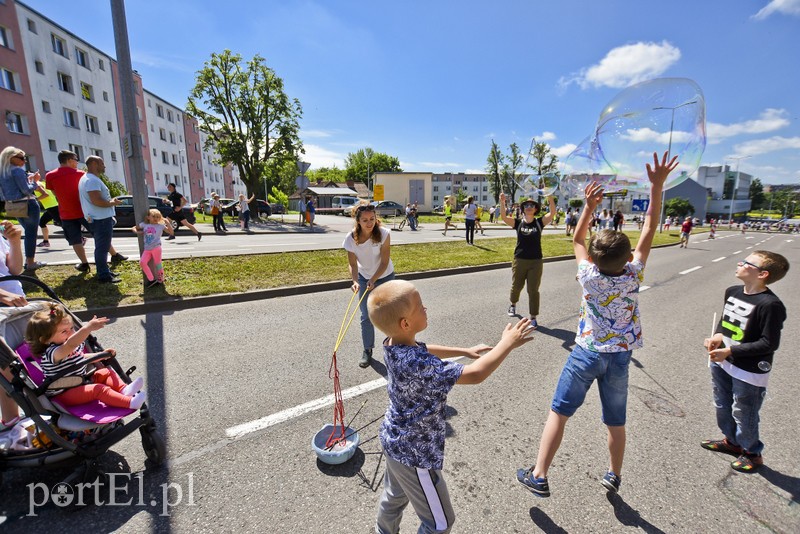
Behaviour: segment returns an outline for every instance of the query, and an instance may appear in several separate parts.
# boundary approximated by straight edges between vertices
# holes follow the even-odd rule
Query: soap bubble
[[[597,139],[593,137],[587,137],[563,160],[561,167],[560,196],[570,199],[585,197],[584,190],[587,184],[593,181],[601,183],[607,192],[616,191],[625,187],[618,187],[617,176],[603,159]]]
[[[560,179],[557,173],[553,172],[540,175],[532,174],[522,174],[517,180],[517,185],[519,186],[522,196],[537,199],[537,197],[546,197],[554,194],[559,187]]]
[[[663,189],[668,189],[682,182],[698,168],[706,143],[705,116],[705,103],[702,91],[694,81],[684,78],[661,78],[640,83],[623,90],[605,106],[599,118],[594,136],[599,153],[610,171],[617,175],[617,182],[627,184],[616,189],[626,189],[637,192],[649,192],[649,185],[644,164],[652,162],[652,152],[657,152],[659,157],[669,150],[671,156],[678,156],[679,166],[670,176]]]

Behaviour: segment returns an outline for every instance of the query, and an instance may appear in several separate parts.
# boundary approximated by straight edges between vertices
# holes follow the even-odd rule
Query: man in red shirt
[[[680,248],[688,248],[689,237],[691,233],[693,225],[691,217],[686,217],[683,223],[681,228],[680,241]]]
[[[78,156],[73,152],[64,150],[58,153],[59,168],[47,173],[45,179],[47,188],[55,194],[62,223],[62,229],[68,242],[73,248],[81,263],[74,266],[78,271],[87,272],[91,269],[84,248],[85,239],[81,235],[81,226],[88,228],[88,224],[84,217],[79,198],[78,184],[84,172],[77,169],[78,165]],[[115,251],[113,246],[110,250],[112,263],[122,262],[128,258]]]

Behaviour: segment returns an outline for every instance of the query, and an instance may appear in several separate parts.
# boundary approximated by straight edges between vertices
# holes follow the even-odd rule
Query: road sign
[[[373,199],[376,201],[380,201],[384,200],[384,185],[380,184],[375,184],[374,187],[374,192]]]
[[[297,164],[297,168],[301,175],[305,175],[306,171],[310,168],[311,164],[306,162],[298,161]]]
[[[631,208],[633,212],[646,212],[649,206],[649,199],[633,199]]]
[[[306,176],[302,175],[297,177],[295,183],[298,189],[303,189],[307,188],[309,184],[309,180]]]

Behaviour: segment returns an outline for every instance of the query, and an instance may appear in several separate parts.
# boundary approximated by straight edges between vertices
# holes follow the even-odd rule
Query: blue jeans
[[[113,217],[101,219],[94,219],[90,224],[90,228],[94,238],[95,246],[94,256],[98,279],[111,279],[112,277],[107,261],[108,255],[111,245],[114,224],[115,222]]]
[[[249,228],[250,212],[249,210],[241,213],[240,217],[243,222],[243,226],[246,230],[247,229]]]
[[[624,426],[626,422],[626,415],[628,388],[628,372],[632,351],[605,353],[591,351],[576,345],[565,364],[558,382],[551,407],[554,412],[570,418],[584,402],[586,394],[595,380],[597,380],[602,409],[602,421],[609,426]]]
[[[24,231],[24,250],[26,258],[34,258],[36,250],[36,243],[38,235],[40,216],[40,209],[38,201],[29,198],[28,203],[28,216],[17,218]]]
[[[761,454],[765,445],[759,440],[758,426],[760,421],[759,412],[766,394],[766,388],[752,385],[730,376],[726,371],[716,364],[712,364],[711,373],[714,401],[718,426],[723,434],[732,445],[738,445],[751,454]]]
[[[369,318],[367,305],[368,297],[361,300],[360,304],[361,316],[361,326],[362,340],[364,349],[373,349],[375,342],[375,329]],[[366,289],[367,284],[369,280],[358,274],[359,289],[357,298],[361,299]],[[376,287],[395,278],[395,273],[394,272],[379,279],[374,283]]]

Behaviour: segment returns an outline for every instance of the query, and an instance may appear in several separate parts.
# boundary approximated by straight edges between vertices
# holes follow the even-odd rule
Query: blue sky
[[[562,158],[592,131],[603,106],[628,84],[654,77],[685,77],[694,80],[705,94],[708,142],[701,164],[739,163],[742,171],[760,177],[763,183],[800,183],[800,0],[676,0],[666,3],[643,0],[416,1],[286,1],[128,0],[126,7],[134,68],[142,74],[146,88],[176,105],[184,106],[196,72],[213,52],[228,48],[249,58],[258,52],[284,81],[288,95],[299,99],[304,109],[301,135],[311,167],[339,165],[340,169],[347,154],[365,146],[398,157],[405,171],[483,172],[492,139],[505,149],[514,141],[526,150],[532,136],[549,144]],[[27,4],[113,56],[114,45],[109,3],[101,0],[70,0],[68,10],[62,0],[27,0]]]

